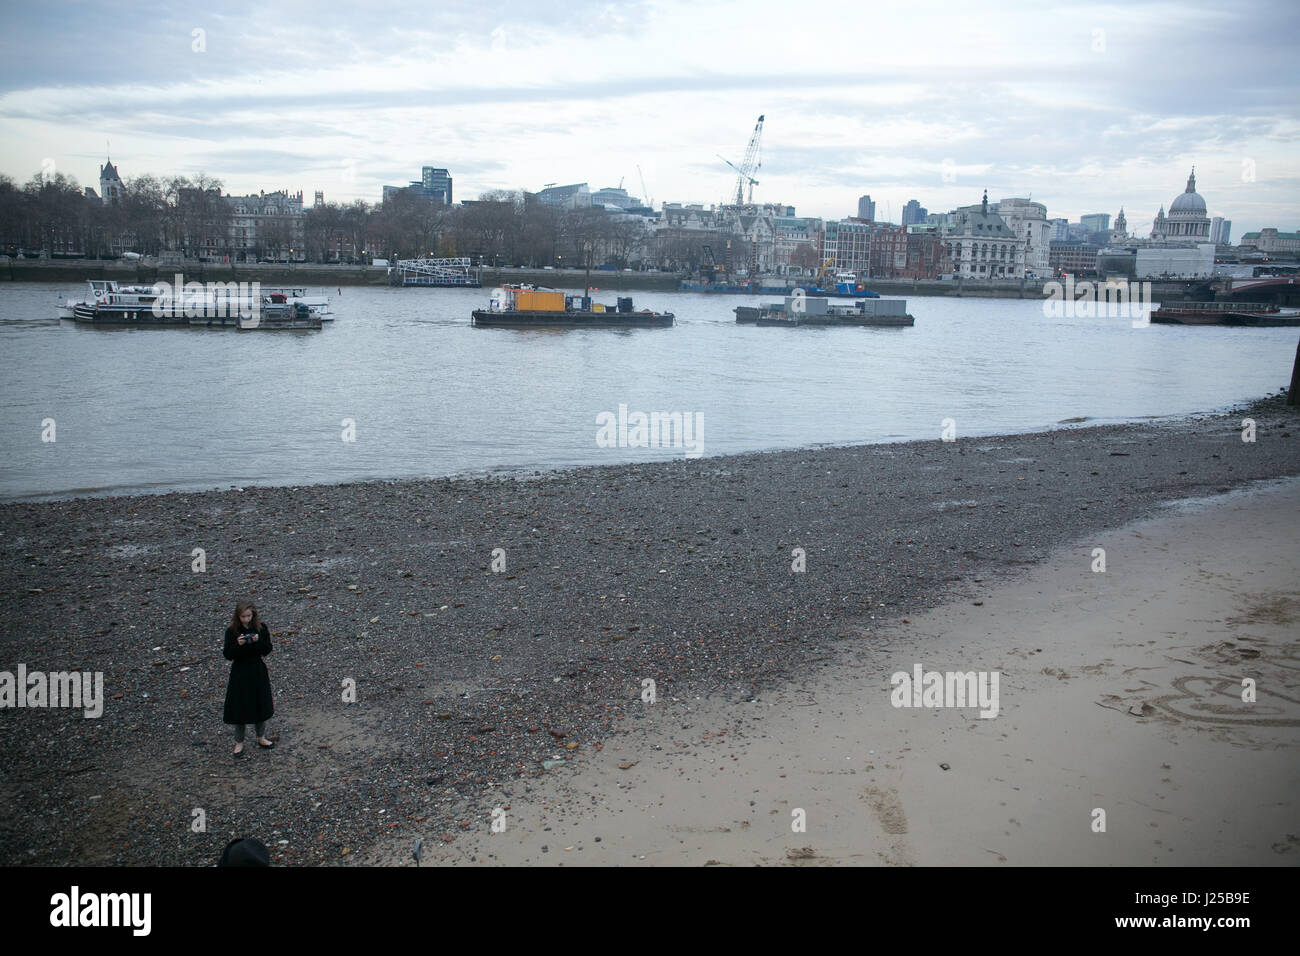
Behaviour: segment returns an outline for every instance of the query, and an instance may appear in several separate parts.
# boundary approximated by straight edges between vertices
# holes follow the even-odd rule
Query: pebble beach
[[[837,663],[846,647],[877,640],[921,610],[973,599],[1072,542],[1088,552],[1097,536],[1180,499],[1217,495],[1260,480],[1300,475],[1300,414],[1274,397],[1234,412],[1116,426],[1072,422],[1041,433],[764,453],[508,477],[385,481],[0,504],[0,575],[5,669],[103,671],[105,702],[101,718],[56,708],[0,711],[0,861],[7,865],[211,865],[234,836],[255,836],[272,849],[274,865],[348,865],[382,842],[448,844],[488,829],[502,792],[523,792],[547,774],[568,773],[644,719],[643,689],[651,679],[660,700],[749,701]],[[277,710],[267,729],[277,747],[236,757],[221,714],[228,669],[220,643],[237,599],[256,601],[275,642],[268,664]],[[1255,441],[1242,441],[1242,418],[1256,421]]]

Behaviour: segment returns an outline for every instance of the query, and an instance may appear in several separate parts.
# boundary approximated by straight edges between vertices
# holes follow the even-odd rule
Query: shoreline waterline
[[[507,465],[430,475],[374,475],[336,481],[310,482],[262,482],[255,479],[221,485],[198,484],[182,485],[160,482],[153,486],[115,485],[23,495],[0,495],[0,506],[7,504],[68,501],[88,498],[131,499],[164,495],[190,495],[239,491],[249,488],[272,489],[292,489],[374,484],[394,485],[403,483],[494,480],[532,481],[559,480],[572,473],[598,469],[642,468],[675,463],[721,463],[746,457],[850,448],[866,448],[927,442],[935,440],[902,435],[866,442],[826,442],[803,446],[764,448],[684,459],[680,456],[608,463],[537,464]],[[1157,424],[1173,427],[1186,426],[1202,418],[1227,415],[1248,410],[1253,403],[1188,414],[1148,415],[1103,421],[1088,415],[1057,422],[1050,428],[1034,427],[1012,431],[972,432],[954,440],[975,441],[1073,432],[1099,428],[1118,428],[1130,425]],[[1256,401],[1268,401],[1273,395]]]

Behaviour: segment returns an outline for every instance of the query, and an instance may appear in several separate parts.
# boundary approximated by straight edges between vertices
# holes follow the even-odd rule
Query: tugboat
[[[645,310],[635,311],[631,297],[618,297],[616,305],[593,303],[589,295],[566,295],[564,291],[519,284],[502,286],[493,291],[488,309],[472,311],[472,325],[480,327],[523,328],[613,328],[670,327],[675,324],[674,314]]]
[[[879,294],[867,288],[863,283],[858,281],[856,275],[851,272],[840,272],[835,275],[834,280],[829,289],[821,287],[818,280],[814,280],[813,284],[799,286],[808,296],[825,297],[854,298],[879,298]]]
[[[786,296],[783,303],[771,303],[758,306],[741,306],[734,309],[737,323],[763,326],[880,327],[909,327],[914,325],[914,317],[906,312],[906,299],[863,299],[850,304],[832,304],[826,297]]]

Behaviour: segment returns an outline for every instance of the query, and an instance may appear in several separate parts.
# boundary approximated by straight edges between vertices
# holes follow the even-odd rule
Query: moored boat
[[[522,284],[503,286],[493,291],[489,309],[472,311],[473,326],[511,328],[614,328],[669,327],[675,324],[673,313],[660,313],[645,309],[635,311],[631,297],[619,297],[615,306],[593,303],[590,296],[566,295],[563,291]]]
[[[849,304],[831,303],[826,297],[788,296],[780,303],[771,303],[758,306],[742,306],[734,309],[737,323],[764,326],[879,327],[911,327],[915,318],[906,311],[906,299],[865,299]]]
[[[1270,303],[1226,302],[1183,302],[1162,305],[1151,314],[1150,322],[1161,324],[1252,326],[1288,326],[1300,324],[1296,320],[1300,313],[1296,310],[1284,310]]]
[[[857,299],[868,298],[879,298],[879,293],[869,289],[857,279],[856,274],[851,272],[841,272],[836,274],[829,288],[824,288],[815,281],[810,285],[802,285],[798,286],[806,295],[818,297],[853,298]]]
[[[1240,327],[1295,327],[1300,326],[1300,309],[1279,309],[1267,312],[1246,312],[1236,311],[1224,313],[1223,324],[1227,326]]]

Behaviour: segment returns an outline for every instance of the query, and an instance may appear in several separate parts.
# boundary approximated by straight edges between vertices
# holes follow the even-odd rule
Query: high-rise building
[[[1209,241],[1218,244],[1230,244],[1230,237],[1231,221],[1227,220],[1222,217],[1212,217],[1209,237]]]
[[[917,200],[911,199],[905,205],[902,211],[901,218],[901,224],[905,226],[924,223],[928,214],[928,210],[920,205]]]
[[[1080,223],[1089,233],[1109,233],[1110,229],[1110,214],[1100,213],[1096,214],[1089,214],[1080,216]]]
[[[1068,241],[1070,238],[1070,232],[1068,219],[1064,218],[1055,218],[1047,220],[1053,229],[1051,241]]]
[[[875,221],[875,203],[869,195],[864,195],[858,199],[858,209],[857,218],[869,221]]]
[[[447,205],[452,205],[452,178],[447,169],[424,166],[422,170],[422,177],[421,184],[427,198],[440,201]]]
[[[382,187],[383,202],[399,193],[405,193],[447,205],[452,205],[452,178],[447,169],[424,166],[422,170],[422,178],[418,181],[412,181],[404,187],[386,185]]]

